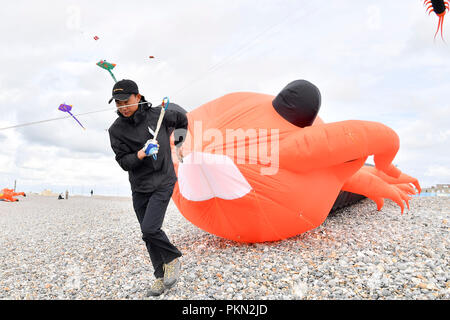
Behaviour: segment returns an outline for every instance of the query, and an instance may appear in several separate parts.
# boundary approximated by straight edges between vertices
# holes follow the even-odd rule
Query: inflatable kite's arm
[[[292,152],[280,152],[280,167],[296,172],[308,172],[312,170],[338,165],[360,159],[364,159],[370,155],[374,155],[375,166],[390,176],[397,177],[402,173],[391,164],[399,148],[399,137],[392,129],[378,122],[351,120],[321,125],[306,127],[280,141],[280,148],[288,150],[292,150]]]

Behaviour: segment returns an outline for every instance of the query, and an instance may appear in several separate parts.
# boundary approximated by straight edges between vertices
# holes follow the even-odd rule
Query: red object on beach
[[[178,180],[175,185],[172,198],[181,214],[192,223],[205,231],[230,240],[250,243],[282,240],[315,229],[324,222],[341,192],[348,192],[367,197],[375,202],[379,211],[383,207],[384,199],[390,199],[400,206],[402,214],[411,196],[421,189],[418,180],[403,173],[392,163],[400,147],[400,138],[394,130],[379,122],[358,120],[348,120],[326,123],[317,115],[321,104],[321,96],[318,88],[308,81],[300,79],[290,82],[277,96],[251,92],[234,92],[212,100],[187,113],[189,126],[183,146],[183,161],[178,161],[176,156],[172,157]],[[375,166],[365,166],[368,156],[373,156]]]
[[[5,188],[4,189],[0,191],[0,201],[15,202],[19,200],[13,197],[20,195],[25,196],[26,196],[24,192],[15,193],[13,189],[9,189]]]

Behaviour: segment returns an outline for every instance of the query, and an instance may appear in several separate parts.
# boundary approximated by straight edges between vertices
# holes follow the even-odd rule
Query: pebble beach
[[[322,225],[313,230],[282,241],[248,244],[223,239],[203,231],[185,219],[173,203],[169,205],[163,227],[170,240],[182,251],[182,271],[178,283],[159,297],[147,297],[147,290],[154,279],[153,271],[132,206],[131,198],[94,196],[90,197],[72,196],[65,200],[31,194],[15,203],[0,202],[0,300],[100,300],[130,299],[135,300],[176,300],[187,299],[210,300],[218,299],[245,300],[249,299],[266,300],[448,300],[450,296],[450,257],[449,253],[450,197],[414,197],[410,202],[410,208],[402,216],[399,206],[387,199],[382,211],[377,211],[375,203],[368,199],[330,214]]]

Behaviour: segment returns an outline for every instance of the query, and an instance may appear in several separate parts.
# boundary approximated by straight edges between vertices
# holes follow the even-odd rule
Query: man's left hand
[[[179,162],[183,163],[183,151],[181,145],[180,147],[176,147],[176,154],[179,161]]]

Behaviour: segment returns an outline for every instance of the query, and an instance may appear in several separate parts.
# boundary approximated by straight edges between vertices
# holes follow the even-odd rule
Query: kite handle
[[[162,102],[162,106],[164,110],[167,110],[167,108],[170,102],[168,97],[164,97]]]
[[[170,102],[168,97],[164,97],[162,102],[162,106],[161,111],[157,124],[154,136],[154,139],[156,139],[159,132],[162,121],[166,110]],[[157,155],[156,153],[152,155],[154,160],[157,160]],[[156,147],[155,150],[157,150]],[[151,155],[151,152],[150,153]]]

